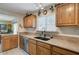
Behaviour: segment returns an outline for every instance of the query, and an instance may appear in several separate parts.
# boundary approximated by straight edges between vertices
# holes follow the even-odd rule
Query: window
[[[54,31],[55,33],[56,29],[55,18],[55,16],[51,16],[53,15],[49,16],[42,16],[38,18],[37,23],[37,29],[35,30],[40,31]]]
[[[14,23],[13,26],[13,33],[16,34],[18,33],[18,23]]]

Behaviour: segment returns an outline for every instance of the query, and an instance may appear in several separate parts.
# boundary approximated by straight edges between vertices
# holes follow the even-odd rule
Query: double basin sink
[[[50,38],[42,37],[34,37],[34,38],[46,41],[50,40]]]

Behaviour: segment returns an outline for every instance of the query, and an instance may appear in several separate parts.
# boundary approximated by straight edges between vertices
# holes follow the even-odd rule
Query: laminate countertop
[[[19,35],[17,34],[0,34],[2,36],[14,35]]]
[[[27,35],[23,35],[22,33],[21,37],[22,36],[33,39],[39,41],[50,44],[56,46],[70,50],[75,52],[79,53],[79,38],[77,37],[73,37],[61,36],[56,36],[51,39],[47,41],[42,40],[34,38],[35,37],[37,36],[33,35],[29,35],[31,34]]]

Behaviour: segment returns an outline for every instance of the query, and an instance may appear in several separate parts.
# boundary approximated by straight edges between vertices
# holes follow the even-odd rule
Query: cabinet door
[[[75,4],[69,4],[63,7],[64,12],[64,16],[65,20],[64,18],[64,24],[74,25],[75,23]]]
[[[20,48],[22,48],[23,50],[24,46],[24,45],[22,37],[20,36],[19,40],[19,44]]]
[[[29,54],[34,55],[36,55],[36,44],[33,44],[33,43],[29,41],[29,47],[28,45]]]
[[[36,24],[36,16],[32,16],[34,15],[26,17],[25,17],[23,21],[24,21],[23,24],[24,22],[24,27],[27,28],[32,28],[36,26],[35,22]]]
[[[51,51],[50,50],[40,46],[37,46],[37,55],[51,55]]]
[[[10,37],[4,36],[6,37],[2,37],[2,51],[6,51],[10,49],[11,49],[11,45],[10,42],[11,44]]]
[[[55,55],[77,55],[77,53],[64,49],[57,47],[53,46],[52,49],[52,54]]]
[[[56,7],[56,14],[57,22],[57,26],[72,25],[75,25],[76,24],[75,13],[76,9],[75,11],[75,4],[62,4],[64,5],[60,5]]]
[[[18,47],[18,36],[11,36],[11,48],[15,48]]]
[[[32,18],[30,17],[29,16],[25,22],[26,22],[26,27],[32,27]]]
[[[56,20],[57,26],[59,26],[63,24],[62,22],[63,20],[62,21],[63,17],[62,15],[63,13],[63,7],[61,6],[57,6],[56,9],[56,18],[57,22]]]
[[[24,28],[26,28],[26,24],[27,22],[25,21],[29,19],[25,17],[23,20],[23,24]]]

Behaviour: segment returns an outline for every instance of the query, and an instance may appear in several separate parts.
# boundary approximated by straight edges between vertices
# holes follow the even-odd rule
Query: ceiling
[[[0,21],[11,21],[16,19],[17,18],[13,16],[3,15],[5,14],[0,14]]]
[[[0,3],[0,9],[5,10],[11,12],[22,14],[26,14],[27,11],[33,11],[38,10],[43,7],[45,7],[51,4],[51,3]],[[41,6],[39,5],[41,4]]]
[[[43,8],[51,5],[51,3],[0,3],[0,9],[4,11],[11,12],[17,14],[15,13],[19,14],[24,15],[28,12],[26,11],[33,11],[31,12],[36,11],[40,9],[44,9]],[[8,21],[12,21],[13,19],[17,19],[15,17],[6,15],[0,13],[0,20]]]

